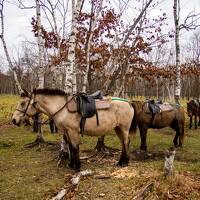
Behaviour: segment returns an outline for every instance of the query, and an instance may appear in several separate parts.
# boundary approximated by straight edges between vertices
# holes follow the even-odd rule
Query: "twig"
[[[146,186],[135,195],[135,198],[134,196],[132,200],[137,200],[144,199],[150,191],[151,193],[153,189],[154,184],[153,186],[153,183],[151,183]]]

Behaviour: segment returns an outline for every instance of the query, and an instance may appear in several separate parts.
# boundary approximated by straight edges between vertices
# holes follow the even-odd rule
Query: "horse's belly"
[[[118,122],[116,116],[112,115],[109,115],[109,113],[106,117],[104,114],[100,113],[99,114],[99,125],[97,124],[97,120],[96,116],[95,116],[91,118],[87,118],[86,121],[84,130],[85,134],[89,135],[93,135],[97,136],[101,135],[108,134],[118,125]]]

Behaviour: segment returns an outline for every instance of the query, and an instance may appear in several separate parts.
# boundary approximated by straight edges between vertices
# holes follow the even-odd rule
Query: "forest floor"
[[[186,123],[186,135],[183,148],[176,149],[175,162],[174,161],[175,175],[169,178],[165,178],[163,173],[164,155],[167,149],[171,146],[174,135],[173,131],[168,128],[160,130],[154,130],[150,129],[148,133],[148,148],[149,158],[145,160],[140,159],[135,152],[140,147],[139,133],[131,137],[130,150],[130,162],[128,167],[122,168],[117,167],[116,164],[119,158],[120,151],[113,152],[109,155],[99,154],[86,160],[82,160],[82,166],[81,170],[92,170],[92,175],[80,178],[79,186],[73,187],[70,180],[74,172],[68,168],[67,163],[57,168],[56,157],[58,156],[59,142],[62,136],[58,134],[50,134],[48,128],[44,126],[44,134],[45,140],[53,142],[56,145],[48,145],[44,144],[33,148],[25,148],[24,145],[35,140],[35,134],[31,131],[31,127],[16,127],[10,124],[10,120],[11,114],[16,105],[17,97],[2,96],[0,99],[0,200],[31,200],[50,199],[55,196],[61,189],[65,188],[68,192],[64,199],[75,199],[79,200],[86,199],[95,200],[99,199],[106,200],[121,200],[119,199],[129,200],[133,199],[145,186],[151,184],[151,189],[146,195],[146,199],[168,199],[187,200],[200,199],[200,127],[196,130],[187,128],[189,122],[187,118]],[[97,141],[96,137],[83,136],[80,147],[81,157],[95,153],[94,148]],[[120,144],[118,139],[114,134],[106,137],[105,142],[107,146],[120,149]]]

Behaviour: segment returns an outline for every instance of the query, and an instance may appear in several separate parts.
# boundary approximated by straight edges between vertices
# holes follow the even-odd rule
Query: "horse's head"
[[[13,124],[19,126],[20,126],[21,121],[27,116],[30,117],[36,114],[37,112],[37,110],[35,106],[33,105],[35,104],[34,100],[33,95],[29,94],[24,88],[23,91],[20,96],[20,100],[19,101],[16,109],[13,114],[12,119]]]

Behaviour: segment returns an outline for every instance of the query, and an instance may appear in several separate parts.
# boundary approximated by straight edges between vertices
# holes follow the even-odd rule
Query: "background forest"
[[[186,43],[181,43],[179,48],[181,51],[178,64],[180,72],[181,92],[181,97],[194,98],[199,98],[200,92],[200,37],[198,28],[200,15],[193,9],[184,17],[180,16],[182,5],[185,5],[183,1],[174,1],[174,4],[170,11],[158,8],[164,1],[144,0],[137,0],[133,1],[127,0],[114,1],[100,0],[94,0],[90,1],[86,0],[58,0],[54,1],[48,0],[38,0],[31,2],[23,0],[13,1],[9,1],[1,0],[1,38],[6,60],[2,58],[0,73],[0,93],[15,94],[19,93],[20,88],[27,88],[30,92],[33,88],[40,87],[46,87],[62,89],[68,92],[85,91],[91,93],[98,89],[102,90],[106,94],[121,96],[125,97],[130,96],[154,96],[172,100],[175,94],[176,78],[176,55],[177,49],[174,42],[177,33],[184,37],[185,32],[191,31],[189,38]],[[6,15],[3,11],[12,4],[19,8],[19,12],[30,12],[34,13],[31,20],[31,24],[32,30],[29,30],[33,36],[33,40],[25,40],[21,42],[17,52],[13,53],[6,45],[6,25],[5,23]],[[174,13],[174,21],[177,16],[177,24],[169,23],[168,12]],[[179,2],[176,5],[176,16],[174,10],[175,6],[175,2]]]

